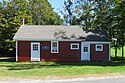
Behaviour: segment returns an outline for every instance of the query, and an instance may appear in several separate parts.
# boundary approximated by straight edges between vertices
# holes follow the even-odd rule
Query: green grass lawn
[[[117,56],[120,57],[122,56],[122,52],[121,48],[117,50]],[[111,56],[114,57],[115,55],[115,51],[112,47],[111,49]],[[125,55],[125,46],[124,48],[124,57]]]
[[[15,59],[11,58],[13,59],[0,58],[0,79],[1,77],[4,78],[8,77],[15,78],[23,78],[38,77],[38,78],[50,76],[50,77],[53,76],[60,77],[61,75],[61,78],[67,76],[71,77],[74,76],[80,76],[93,75],[97,75],[114,74],[118,73],[123,74],[121,73],[125,74],[125,60],[121,61],[116,60],[118,61],[104,62],[60,62],[56,63],[52,62],[15,62]],[[114,49],[111,49],[111,54],[113,58],[114,56],[113,57],[114,54]],[[120,57],[121,53],[121,50],[118,50],[118,54]]]
[[[18,78],[22,77],[20,78],[27,77],[38,77],[55,76],[77,76],[94,75],[101,75],[109,73],[113,74],[116,73],[125,73],[125,63],[123,60],[122,62],[120,61],[104,62],[67,62],[69,63],[65,62],[60,62],[56,63],[52,62],[9,62],[6,60],[0,60],[1,61],[0,64],[0,77],[5,77],[3,78],[7,77]]]

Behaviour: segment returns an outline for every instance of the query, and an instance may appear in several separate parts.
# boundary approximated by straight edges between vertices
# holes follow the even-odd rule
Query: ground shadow
[[[42,64],[42,61],[41,63],[37,62],[39,63],[34,63],[24,64],[26,63],[22,64],[19,64],[11,66],[8,67],[10,67],[9,70],[25,70],[29,69],[42,68],[61,68],[68,67],[77,66],[75,67],[80,66],[104,66],[102,67],[111,66],[125,66],[125,62],[121,61],[114,61],[112,62],[56,62],[53,64]]]
[[[44,62],[46,61],[40,62],[15,62],[15,58],[5,58],[7,59],[4,58],[2,59],[0,59],[0,62],[8,62],[5,64],[0,64],[0,67],[7,67],[9,71],[10,70],[28,70],[38,68],[61,68],[68,67],[77,66],[75,67],[80,66],[104,66],[102,67],[110,66],[114,66],[112,67],[119,66],[125,66],[125,60],[117,59],[119,60],[113,60],[114,58],[113,59],[112,57],[112,61],[102,62],[104,61],[95,61],[87,62],[89,61],[77,62]]]
[[[15,62],[16,60],[16,58],[14,57],[0,57],[0,62]]]

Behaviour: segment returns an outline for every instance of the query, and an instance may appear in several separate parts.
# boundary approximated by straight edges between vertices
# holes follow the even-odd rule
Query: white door
[[[40,61],[40,43],[38,42],[31,42],[31,61]]]
[[[82,43],[81,46],[81,51],[82,49],[81,53],[82,51],[81,56],[81,60],[88,60],[89,62],[90,58],[90,43]]]

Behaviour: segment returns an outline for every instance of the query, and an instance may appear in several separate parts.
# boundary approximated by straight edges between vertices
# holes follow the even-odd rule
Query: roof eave
[[[37,38],[13,38],[14,40],[19,41],[85,41],[85,39],[49,39]]]

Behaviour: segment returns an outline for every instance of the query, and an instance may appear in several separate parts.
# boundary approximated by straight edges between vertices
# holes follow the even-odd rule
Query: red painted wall
[[[49,50],[41,50],[41,60],[52,61],[80,61],[81,55],[81,43],[79,42],[72,42],[61,41],[57,42],[59,43],[59,53],[51,53],[51,42],[49,41],[43,41],[42,40],[41,45],[45,46],[49,46]],[[71,50],[70,48],[70,44],[72,43],[79,43],[79,48],[80,46],[79,50]]]
[[[90,44],[90,49],[91,47],[90,52],[90,60],[95,61],[95,60],[98,61],[108,61],[109,59],[109,44],[103,44],[103,51],[96,51],[95,45],[97,44]]]
[[[40,48],[41,49],[40,52],[40,60],[43,61],[41,60],[50,61],[81,61],[81,42],[72,42],[66,41],[68,42],[64,41],[59,41],[59,53],[51,53],[51,41],[41,41],[40,44],[41,45]],[[18,41],[18,61],[31,61],[31,42],[29,41]],[[95,51],[95,44],[90,44],[90,60],[95,61],[95,60],[108,61],[109,59],[109,44],[104,44],[103,46],[103,50],[104,51],[100,52]],[[79,43],[79,50],[71,50],[70,47],[71,43]],[[43,46],[49,46],[49,49],[47,50],[42,50],[41,47]]]
[[[31,54],[30,45],[31,45],[30,42],[26,41],[18,41],[18,61],[30,61],[31,57],[30,59]]]
[[[51,41],[41,41],[40,44],[40,50],[41,48],[40,53],[40,60],[43,61],[41,60],[50,61],[80,61],[81,55],[81,43],[79,42],[59,42],[59,53],[51,53]],[[25,41],[18,41],[18,61],[31,61],[31,42]],[[79,50],[71,50],[70,48],[70,44],[72,43],[79,43],[79,48],[80,46]],[[42,50],[42,46],[49,46],[49,49],[47,50]]]

